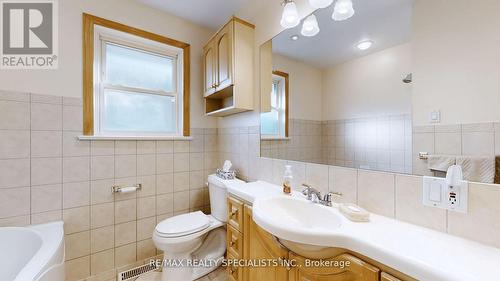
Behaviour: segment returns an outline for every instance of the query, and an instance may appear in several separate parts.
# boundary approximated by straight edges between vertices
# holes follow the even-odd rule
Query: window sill
[[[292,138],[288,137],[261,137],[261,140],[266,140],[264,141],[269,140],[289,140]]]
[[[193,137],[189,136],[90,136],[82,135],[77,137],[80,140],[142,140],[146,141],[161,140],[193,140]]]

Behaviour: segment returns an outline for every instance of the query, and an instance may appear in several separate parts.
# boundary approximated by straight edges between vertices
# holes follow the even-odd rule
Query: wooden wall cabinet
[[[307,259],[287,249],[272,235],[257,225],[252,219],[252,206],[234,197],[229,197],[227,201],[228,217],[227,240],[227,259],[243,259],[248,261],[269,260],[295,260],[295,266],[289,266],[285,263],[279,266],[241,267],[227,266],[229,280],[234,281],[409,281],[415,279],[402,277],[403,275],[375,261],[368,261],[358,255],[346,251],[326,260],[330,262],[349,262],[350,266],[340,267],[322,267],[306,266]],[[399,279],[385,271],[400,276]]]
[[[210,116],[224,116],[250,110],[253,110],[254,80],[254,26],[240,19],[233,17],[230,21],[223,26],[209,41],[203,48],[203,62],[205,113]]]

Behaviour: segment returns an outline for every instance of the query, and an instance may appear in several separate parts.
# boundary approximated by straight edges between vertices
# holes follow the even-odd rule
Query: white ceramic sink
[[[256,200],[253,205],[253,220],[261,227],[278,238],[285,246],[292,250],[299,252],[303,255],[313,258],[319,258],[325,256],[332,256],[328,248],[314,242],[321,241],[332,236],[341,225],[342,220],[338,214],[330,207],[325,206],[313,203],[301,198],[280,196]],[[310,255],[314,252],[314,256]]]

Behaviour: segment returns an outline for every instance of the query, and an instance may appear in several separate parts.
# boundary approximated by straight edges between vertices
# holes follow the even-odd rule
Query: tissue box
[[[226,171],[221,170],[223,169],[217,169],[216,174],[219,178],[221,178],[225,180],[229,180],[234,179],[236,178],[234,170]]]

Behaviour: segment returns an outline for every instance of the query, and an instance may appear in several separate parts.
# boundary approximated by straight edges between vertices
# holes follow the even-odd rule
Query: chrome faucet
[[[333,200],[333,196],[337,196],[341,197],[343,193],[337,192],[329,192],[325,195],[322,197],[320,191],[314,188],[307,184],[302,184],[303,187],[306,187],[302,190],[302,194],[306,196],[307,200],[327,206],[332,206]],[[316,198],[313,198],[313,194],[314,196]]]

